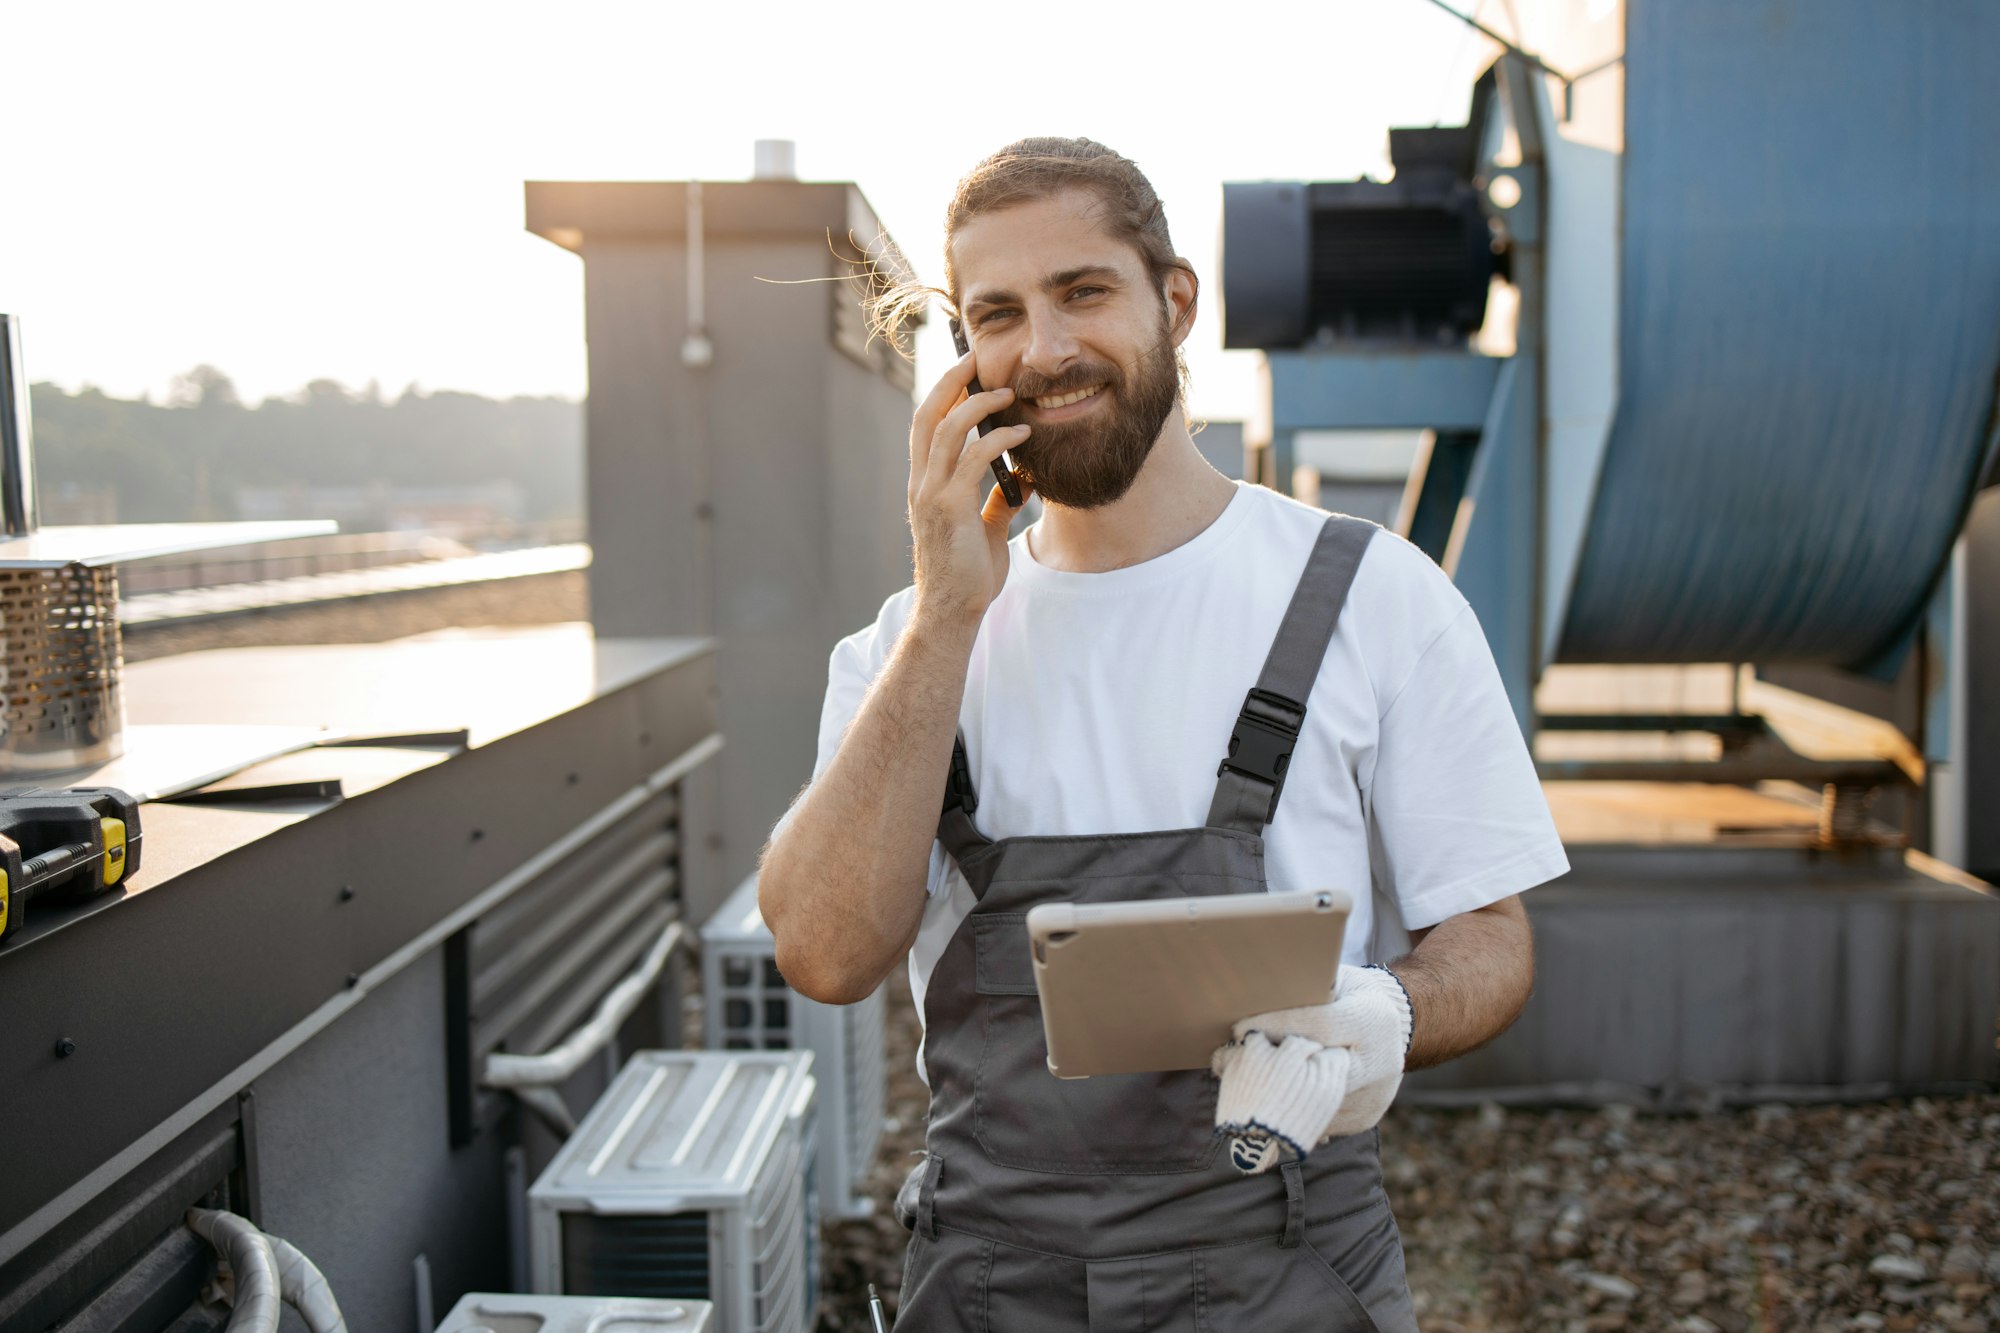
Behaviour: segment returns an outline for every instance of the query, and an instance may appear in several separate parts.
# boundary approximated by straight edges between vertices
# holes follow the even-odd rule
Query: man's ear
[[[1172,346],[1178,347],[1182,345],[1194,325],[1198,303],[1198,282],[1188,269],[1175,267],[1169,270],[1162,286],[1162,294],[1170,324]]]

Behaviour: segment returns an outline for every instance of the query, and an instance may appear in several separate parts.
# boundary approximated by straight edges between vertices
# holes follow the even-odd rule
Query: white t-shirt
[[[1233,724],[1258,675],[1326,514],[1267,488],[1244,483],[1212,525],[1178,548],[1135,566],[1089,575],[1051,570],[1034,561],[1025,532],[1011,539],[1009,575],[975,636],[960,716],[978,803],[973,822],[985,836],[1110,834],[1203,825]],[[1312,692],[1274,821],[1263,832],[1271,891],[1342,887],[1354,898],[1343,961],[1383,961],[1406,948],[1407,934],[1565,874],[1569,866],[1485,637],[1465,599],[1428,555],[1384,529],[1369,542]],[[908,618],[915,591],[910,587],[887,599],[875,623],[838,642],[831,655],[814,776],[825,770]],[[970,888],[940,844],[932,845],[925,917],[908,962],[919,1015],[931,969],[973,904]]]

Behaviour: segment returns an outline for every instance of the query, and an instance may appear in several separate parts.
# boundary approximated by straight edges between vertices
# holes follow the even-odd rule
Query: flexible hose
[[[229,1266],[234,1277],[233,1313],[226,1327],[226,1333],[277,1333],[282,1307],[281,1285],[277,1263],[269,1239],[247,1220],[227,1212],[195,1208],[185,1216],[188,1227],[210,1244]]]
[[[280,1238],[267,1236],[279,1271],[282,1300],[297,1310],[311,1333],[347,1333],[347,1327],[326,1278],[305,1255],[289,1242]]]
[[[659,978],[669,957],[684,941],[684,927],[677,921],[668,924],[633,970],[602,997],[592,1017],[555,1048],[538,1056],[496,1052],[487,1057],[481,1079],[483,1086],[506,1089],[543,1120],[560,1139],[566,1139],[578,1125],[556,1088],[575,1074],[585,1062],[602,1052]]]
[[[679,921],[668,923],[632,972],[605,994],[591,1017],[558,1046],[545,1054],[522,1055],[497,1052],[487,1057],[481,1081],[485,1086],[510,1089],[561,1084],[575,1074],[587,1060],[600,1053],[657,981],[670,955],[683,942],[684,928]]]

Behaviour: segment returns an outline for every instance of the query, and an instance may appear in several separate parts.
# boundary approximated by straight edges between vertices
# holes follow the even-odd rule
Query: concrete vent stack
[[[762,139],[755,141],[753,179],[763,181],[794,181],[798,179],[795,160],[795,142],[788,139]]]

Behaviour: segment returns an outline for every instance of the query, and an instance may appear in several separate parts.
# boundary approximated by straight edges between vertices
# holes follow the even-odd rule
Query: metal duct
[[[2000,78],[2000,8],[1977,0],[1912,6],[1836,0],[1813,7],[1723,0],[1631,0],[1627,7],[1618,404],[1556,655],[1569,662],[1745,661],[1891,667],[1947,556],[1995,431],[1995,373],[2000,364]]]

